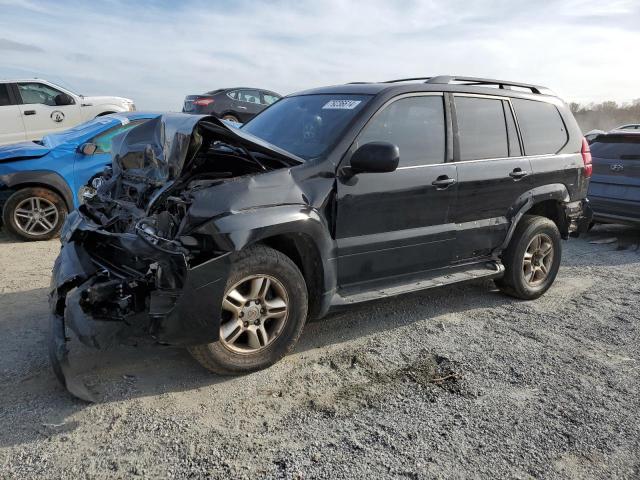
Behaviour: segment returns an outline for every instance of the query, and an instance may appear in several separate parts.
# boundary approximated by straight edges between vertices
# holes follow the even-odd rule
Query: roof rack
[[[440,76],[407,78],[387,81],[382,83],[395,83],[399,82],[423,80],[429,84],[451,84],[455,82],[464,85],[476,86],[493,85],[501,89],[511,89],[511,87],[516,87],[528,89],[535,94],[554,94],[551,90],[546,87],[542,86],[517,82],[484,78],[472,77],[442,75]]]

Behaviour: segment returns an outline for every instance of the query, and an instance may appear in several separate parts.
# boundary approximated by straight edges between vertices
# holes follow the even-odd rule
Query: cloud
[[[0,38],[0,51],[30,52],[44,52],[44,50],[39,47],[32,45],[13,41],[8,39]]]
[[[458,74],[504,78],[548,85],[569,100],[594,101],[611,98],[624,101],[640,97],[637,87],[640,69],[626,47],[639,45],[640,2],[623,0],[608,1],[576,0],[533,2],[526,0],[489,0],[470,2],[461,0],[357,1],[310,1],[276,0],[269,2],[236,1],[130,2],[115,0],[100,2],[59,1],[55,3],[33,0],[28,3],[1,0],[0,30],[5,38],[22,45],[46,45],[47,52],[3,49],[0,76],[6,77],[19,72],[65,82],[85,94],[111,94],[134,98],[141,109],[179,109],[184,96],[224,86],[245,85],[258,86],[285,93],[327,84],[439,74]]]

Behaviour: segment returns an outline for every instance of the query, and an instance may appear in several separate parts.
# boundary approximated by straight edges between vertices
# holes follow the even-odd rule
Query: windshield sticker
[[[321,108],[323,109],[346,110],[352,110],[358,106],[362,102],[359,100],[330,100]]]

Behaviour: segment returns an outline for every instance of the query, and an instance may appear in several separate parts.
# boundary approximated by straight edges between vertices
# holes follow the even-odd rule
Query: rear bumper
[[[225,254],[191,267],[182,255],[158,249],[135,234],[114,234],[104,231],[81,215],[77,210],[69,215],[62,233],[62,249],[53,267],[49,298],[51,324],[50,355],[55,373],[72,394],[90,401],[81,385],[68,378],[68,352],[66,332],[71,330],[81,342],[90,347],[100,349],[118,339],[135,335],[149,335],[164,343],[187,346],[213,342],[218,339],[221,305],[229,269],[229,254]],[[100,252],[116,252],[113,262],[105,259]]]
[[[567,229],[566,227],[567,234],[576,236],[587,232],[591,223],[593,220],[593,211],[589,199],[584,199],[580,201],[571,202],[563,204],[564,213]]]
[[[640,224],[640,202],[627,200],[622,200],[603,197],[591,196],[590,199],[594,214],[594,221],[605,223],[615,223],[626,224],[635,226]]]

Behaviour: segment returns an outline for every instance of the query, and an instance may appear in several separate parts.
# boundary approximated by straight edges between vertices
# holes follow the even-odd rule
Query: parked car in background
[[[245,123],[251,119],[267,107],[281,98],[281,95],[271,91],[252,88],[229,88],[215,90],[199,95],[190,95],[185,98],[183,112],[188,113],[213,115],[219,118],[239,123]]]
[[[45,135],[70,128],[102,115],[113,113],[135,111],[135,106],[132,100],[120,97],[102,96],[85,96],[76,94],[65,88],[42,79],[30,79],[26,80],[0,80],[0,145],[25,141],[42,139]]]
[[[640,124],[627,124],[616,127],[615,129],[612,130],[633,130],[640,131]]]
[[[92,186],[87,186],[89,180],[111,163],[111,141],[113,137],[132,128],[158,114],[129,113],[103,116],[61,133],[45,136],[40,142],[26,142],[0,147],[0,210],[2,214],[2,223],[9,233],[24,240],[45,240],[57,235],[69,211],[78,206],[83,200],[83,194],[90,194]]]
[[[635,225],[640,225],[640,130],[616,130],[597,136],[590,146],[593,165],[593,174],[589,188],[588,196],[594,212],[594,222],[619,223]]]
[[[207,368],[219,374],[240,374],[273,365],[294,347],[308,318],[323,317],[332,308],[480,278],[493,279],[504,293],[529,301],[545,293],[553,283],[561,263],[562,240],[587,227],[591,218],[586,197],[591,167],[588,145],[567,105],[543,87],[481,78],[440,76],[378,83],[349,84],[315,89],[287,96],[237,130],[212,116],[170,114],[151,120],[119,137],[111,171],[94,196],[69,215],[62,236],[63,247],[53,269],[50,294],[51,322],[50,353],[55,372],[66,387],[80,398],[92,399],[86,387],[68,374],[68,342],[78,340],[94,349],[102,346],[117,326],[121,335],[145,331],[161,342],[189,347],[193,356]]]

